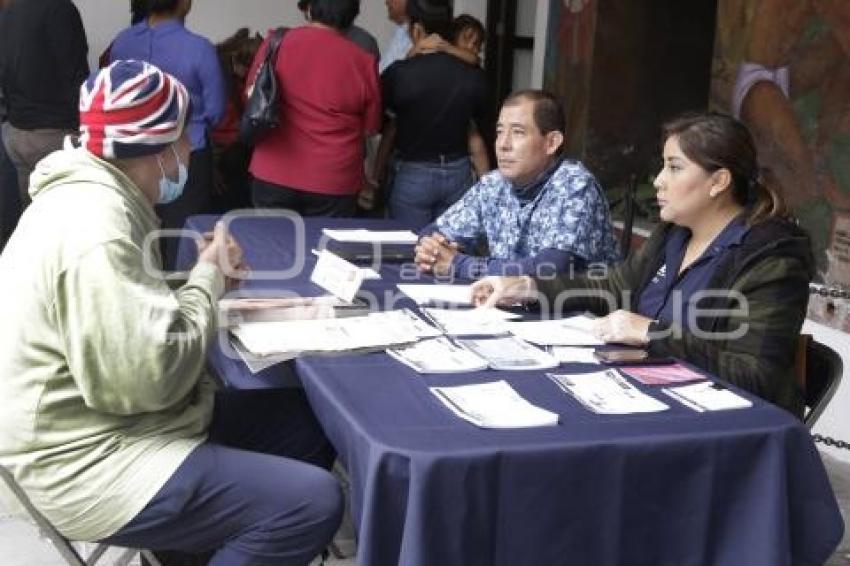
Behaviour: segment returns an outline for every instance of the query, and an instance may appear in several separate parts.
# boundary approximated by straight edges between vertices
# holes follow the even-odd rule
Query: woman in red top
[[[376,59],[346,38],[343,31],[349,27],[359,12],[359,0],[312,0],[309,7],[310,22],[305,26],[288,31],[281,42],[275,67],[281,94],[281,125],[261,138],[256,144],[250,166],[253,177],[252,198],[255,207],[291,209],[305,216],[352,216],[355,210],[356,196],[364,184],[364,137],[379,131],[382,108]],[[267,38],[255,58],[249,76],[254,77],[269,45]]]

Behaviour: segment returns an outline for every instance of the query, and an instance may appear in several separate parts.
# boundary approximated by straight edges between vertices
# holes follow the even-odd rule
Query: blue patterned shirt
[[[496,170],[486,175],[436,221],[436,228],[449,239],[458,242],[468,251],[474,249],[477,244],[485,243],[491,263],[478,261],[476,266],[469,266],[469,256],[460,253],[455,259],[455,268],[464,267],[458,275],[473,278],[486,274],[503,274],[505,259],[517,262],[542,255],[551,257],[552,252],[565,252],[586,265],[592,263],[613,263],[620,259],[618,246],[614,238],[607,201],[595,178],[580,162],[564,160],[541,190],[532,200],[524,202],[517,196],[511,183]],[[522,262],[521,272],[531,273],[537,266],[532,262]]]

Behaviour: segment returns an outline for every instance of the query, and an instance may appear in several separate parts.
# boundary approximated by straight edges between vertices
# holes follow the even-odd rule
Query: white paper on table
[[[384,324],[392,325],[402,332],[416,336],[418,338],[431,338],[443,335],[443,331],[433,326],[421,318],[415,313],[409,309],[398,309],[400,310],[385,311],[378,313],[373,313],[373,315],[379,315],[375,320],[379,320]]]
[[[251,354],[265,356],[285,352],[339,352],[371,348],[385,348],[390,346],[415,342],[423,336],[432,335],[435,329],[417,317],[419,323],[414,323],[410,316],[399,311],[389,311],[359,316],[331,319],[288,321],[259,322],[240,324],[231,330]]]
[[[668,405],[642,392],[631,384],[620,374],[613,369],[604,371],[581,374],[547,374],[554,383],[563,390],[572,396],[587,408],[595,412],[605,414],[623,414],[656,412],[668,409]]]
[[[747,408],[752,406],[752,402],[736,394],[718,383],[708,381],[684,386],[669,388],[663,388],[662,391],[687,406],[699,412]]]
[[[558,414],[533,405],[522,397],[505,381],[468,385],[444,387],[430,387],[431,391],[439,401],[456,415],[482,428],[520,428],[557,425],[558,421]]]
[[[361,229],[329,229],[325,228],[322,233],[335,241],[353,243],[371,243],[394,244],[416,244],[418,241],[418,237],[414,232],[407,230],[384,231]]]
[[[509,335],[504,337],[475,339],[458,339],[457,343],[473,352],[486,360],[492,369],[519,371],[526,370],[549,369],[557,366],[558,362],[553,356],[526,342],[514,336]]]
[[[472,296],[471,285],[427,284],[397,284],[399,290],[415,301],[417,305],[431,305],[448,304],[472,306]]]
[[[329,251],[323,250],[319,254],[317,263],[311,275],[310,280],[344,301],[351,302],[362,284],[363,274],[359,267]]]
[[[361,273],[363,280],[381,280],[381,275],[377,271],[371,268],[365,267],[358,267]],[[318,257],[321,253],[319,250],[313,249],[312,254]]]
[[[452,336],[473,335],[490,335],[505,334],[509,331],[504,321],[520,318],[521,315],[494,308],[455,309],[433,308],[422,308],[421,311],[446,333]]]
[[[298,354],[294,352],[278,353],[273,355],[263,356],[254,355],[248,352],[238,339],[231,340],[231,345],[238,354],[249,370],[252,374],[256,374],[268,368],[288,360],[294,359]]]
[[[448,338],[442,336],[435,338],[423,340],[415,344],[405,347],[386,349],[387,354],[402,363],[420,373],[452,373],[485,370],[488,366],[487,362],[471,352],[452,343]]]
[[[589,348],[562,346],[554,346],[550,348],[550,354],[554,356],[560,363],[584,363],[599,364],[599,360],[595,358],[593,349]]]
[[[592,318],[582,315],[562,319],[535,321],[520,321],[508,323],[508,328],[511,333],[525,340],[539,345],[552,346],[593,346],[605,344],[591,332],[594,322]]]

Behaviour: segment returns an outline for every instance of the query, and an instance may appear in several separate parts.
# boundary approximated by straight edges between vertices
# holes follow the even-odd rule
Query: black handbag
[[[270,130],[278,127],[280,123],[280,91],[275,69],[279,47],[287,28],[277,28],[271,35],[265,57],[258,69],[254,83],[253,89],[247,101],[240,123],[239,135],[241,142],[252,145],[264,134]]]

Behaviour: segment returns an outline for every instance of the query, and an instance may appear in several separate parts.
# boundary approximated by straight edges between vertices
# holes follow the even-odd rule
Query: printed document
[[[453,336],[490,335],[507,334],[508,332],[505,321],[520,318],[521,315],[494,308],[455,309],[433,308],[421,308],[422,313],[433,322],[447,334]]]
[[[662,391],[685,405],[699,412],[746,408],[752,406],[752,402],[734,393],[721,384],[716,382],[707,381],[690,385],[663,389]]]
[[[437,305],[446,304],[472,306],[472,296],[471,285],[427,284],[397,284],[399,290],[415,301],[417,305]]]
[[[552,426],[558,424],[558,415],[530,403],[522,397],[505,381],[460,386],[442,387],[433,387],[429,389],[440,402],[457,416],[482,428],[519,428],[545,426]]]
[[[550,369],[559,365],[559,361],[549,354],[530,344],[514,336],[508,336],[503,337],[475,339],[458,339],[456,342],[486,360],[491,368],[497,370],[510,370],[514,371],[525,370]]]
[[[668,409],[668,405],[642,392],[631,384],[620,374],[616,370],[610,369],[605,371],[581,374],[548,374],[549,378],[564,391],[572,396],[584,406],[594,412],[604,414],[623,414],[656,412]]]
[[[329,251],[323,250],[319,254],[317,263],[311,275],[310,280],[344,301],[351,302],[361,286],[365,274],[359,267]]]
[[[455,344],[446,337],[439,337],[424,340],[412,345],[404,347],[387,349],[387,354],[420,373],[451,373],[476,371],[487,369],[488,365],[486,361],[473,353]]]
[[[363,280],[380,280],[382,275],[372,268],[366,267],[359,267],[359,271],[361,272]],[[316,249],[312,249],[311,252],[313,255],[319,257],[322,252]]]
[[[261,322],[244,323],[230,329],[250,354],[264,356],[289,352],[302,353],[340,352],[370,348],[385,348],[389,346],[415,342],[423,337],[439,335],[439,331],[423,321],[409,311],[388,311],[360,316],[332,319]]]
[[[563,319],[535,321],[521,321],[508,323],[508,328],[511,333],[525,340],[539,345],[552,346],[593,346],[605,344],[591,332],[595,323],[593,319],[584,315],[580,315]]]

